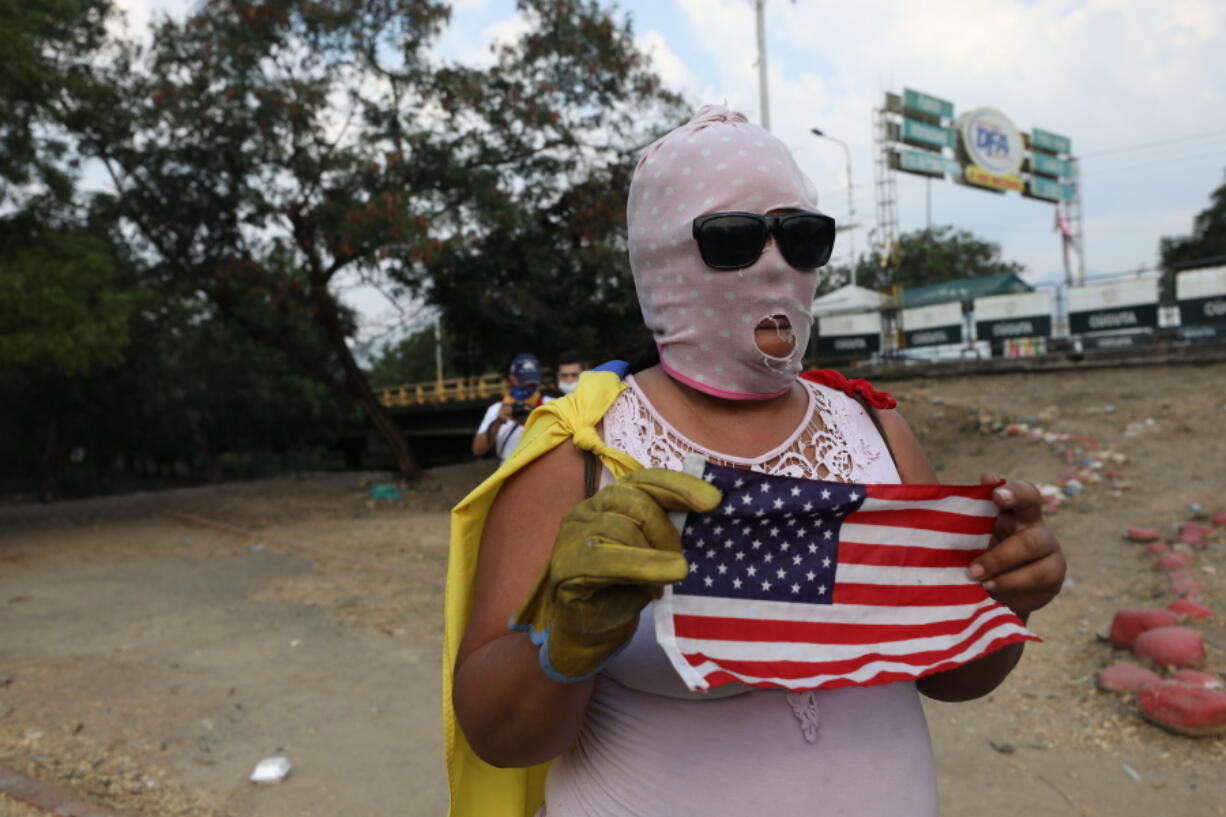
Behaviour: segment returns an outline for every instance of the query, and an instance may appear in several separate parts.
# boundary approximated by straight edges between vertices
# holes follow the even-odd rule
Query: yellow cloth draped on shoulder
[[[522,468],[569,439],[577,448],[594,452],[616,479],[643,467],[630,456],[606,446],[595,429],[625,385],[614,372],[589,371],[581,375],[578,388],[572,394],[539,407],[531,414],[518,447],[497,471],[465,497],[452,511],[449,559],[445,600],[445,623],[442,677],[442,707],[445,753],[451,798],[450,817],[532,817],[543,801],[546,764],[524,769],[498,769],[476,757],[457,725],[452,704],[452,679],[458,648],[471,611],[471,598],[479,547],[487,514],[502,484]]]

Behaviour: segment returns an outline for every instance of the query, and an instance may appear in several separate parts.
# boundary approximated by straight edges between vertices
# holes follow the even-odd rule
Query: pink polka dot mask
[[[628,204],[629,256],[641,310],[659,347],[662,367],[672,378],[708,394],[727,399],[765,399],[785,393],[800,372],[812,325],[811,307],[818,280],[818,271],[790,266],[774,240],[765,246],[758,260],[743,269],[721,271],[704,264],[693,231],[696,217],[734,211],[762,214],[778,210],[817,211],[817,192],[779,139],[722,106],[704,106],[690,122],[654,142],[641,157],[632,179]],[[790,351],[781,356],[768,354],[758,347],[758,328],[777,332],[780,341],[791,340]]]

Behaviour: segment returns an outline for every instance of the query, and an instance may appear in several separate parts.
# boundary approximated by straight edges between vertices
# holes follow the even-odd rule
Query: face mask
[[[764,399],[784,394],[798,376],[812,325],[811,307],[820,271],[798,269],[787,264],[773,241],[750,267],[733,271],[715,271],[704,264],[692,234],[694,218],[711,213],[741,210],[761,214],[780,209],[817,211],[817,192],[782,142],[736,113],[719,106],[704,106],[689,123],[661,138],[646,150],[632,177],[628,207],[630,261],[642,314],[659,347],[662,368],[676,380],[711,395],[728,399]],[[782,357],[770,357],[756,346],[755,327],[775,316],[786,317],[794,339],[790,353]]]
[[[530,400],[536,393],[537,389],[537,385],[534,384],[525,386],[511,386],[509,389],[509,394],[515,401],[524,402]]]
[[[561,392],[565,395],[573,393],[578,388],[578,379],[571,381],[559,382],[558,387]]]

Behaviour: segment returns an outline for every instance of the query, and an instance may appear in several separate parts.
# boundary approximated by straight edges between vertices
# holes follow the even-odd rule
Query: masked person
[[[961,667],[912,681],[795,693],[726,683],[704,694],[687,690],[656,640],[651,601],[689,572],[667,511],[709,511],[722,501],[717,489],[681,472],[684,455],[697,452],[714,463],[771,475],[860,483],[937,482],[915,437],[884,395],[835,375],[818,382],[798,376],[812,321],[809,305],[834,241],[834,221],[818,212],[816,192],[779,139],[722,107],[710,106],[647,148],[632,177],[628,213],[630,263],[642,312],[659,354],[625,378],[600,370],[583,374],[578,391],[536,413],[516,454],[454,510],[444,658],[444,720],[454,817],[657,815],[927,817],[937,812],[934,760],[919,695],[959,701],[984,695],[1002,681],[1020,657],[1021,645],[1007,646]],[[1059,545],[1042,520],[1039,495],[1030,483],[1008,483],[996,490],[998,544],[973,559],[966,575],[1023,619],[1058,593],[1065,569]]]
[[[562,395],[568,395],[575,391],[578,386],[579,376],[585,369],[584,359],[577,351],[569,350],[559,354],[556,371],[556,379],[558,388]]]
[[[493,454],[503,461],[517,447],[523,431],[523,425],[532,410],[547,400],[540,394],[541,370],[538,358],[530,353],[523,353],[516,356],[510,365],[507,377],[507,393],[502,400],[489,406],[473,439],[472,449],[474,456],[483,457]]]

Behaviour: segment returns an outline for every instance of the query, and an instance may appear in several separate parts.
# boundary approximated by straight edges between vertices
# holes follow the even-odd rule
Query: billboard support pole
[[[1079,161],[1074,157],[1070,157],[1069,162],[1071,169],[1071,183],[1073,195],[1068,204],[1068,217],[1070,228],[1075,238],[1075,247],[1077,254],[1077,282],[1084,286],[1086,277],[1084,232]]]

